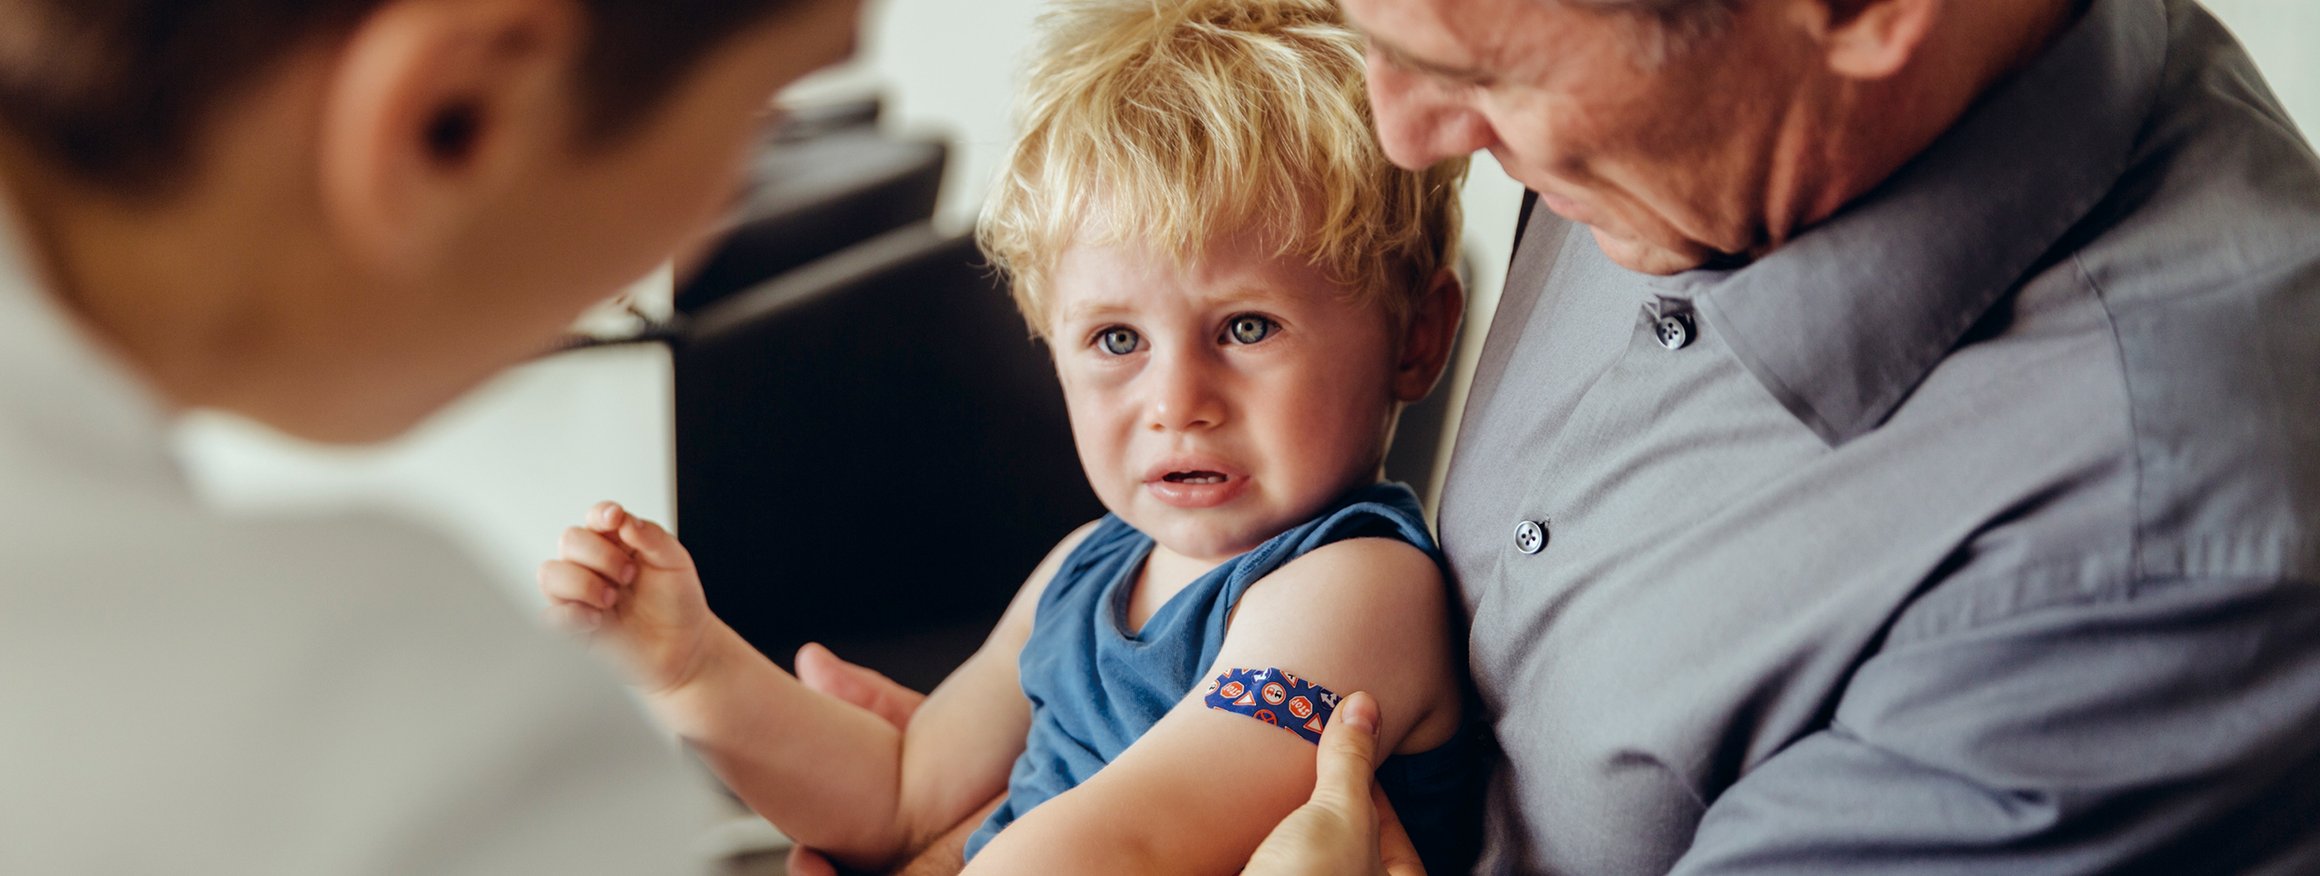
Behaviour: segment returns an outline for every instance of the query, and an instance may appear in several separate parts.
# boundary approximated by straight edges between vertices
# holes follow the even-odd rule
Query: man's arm
[[[969,873],[1238,873],[1269,830],[1309,798],[1316,771],[1313,744],[1248,716],[1209,709],[1198,689],[1088,782],[1035,808],[1003,832],[973,860]],[[1456,727],[1458,702],[1447,602],[1438,571],[1428,556],[1400,542],[1358,538],[1321,548],[1272,573],[1243,599],[1209,678],[1232,668],[1280,668],[1335,690],[1368,690],[1385,705],[1378,746],[1386,752],[1437,745]]]
[[[1759,764],[1713,801],[1677,874],[1742,874],[2028,872],[2320,872],[2320,587],[2310,582],[2181,580],[2149,582],[2127,597],[2047,607],[1961,630],[1892,644],[1864,664],[1841,696],[1831,724]]]

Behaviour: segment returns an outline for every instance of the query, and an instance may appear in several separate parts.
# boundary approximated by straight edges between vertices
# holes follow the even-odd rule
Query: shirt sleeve
[[[1891,644],[1863,664],[1836,702],[1831,723],[1764,761],[1711,802],[1688,853],[1673,870],[1682,874],[2193,872],[2320,872],[2320,585],[2307,581],[2179,580],[2146,582],[2128,596],[2043,608],[1958,632]]]

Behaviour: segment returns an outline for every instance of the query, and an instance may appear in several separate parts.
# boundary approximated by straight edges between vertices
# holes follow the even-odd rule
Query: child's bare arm
[[[1083,785],[1034,809],[995,838],[973,861],[969,872],[1236,873],[1273,827],[1306,800],[1314,783],[1315,747],[1297,736],[1239,714],[1208,709],[1198,688],[1124,753]],[[1210,678],[1234,668],[1282,668],[1340,693],[1369,690],[1383,707],[1378,750],[1408,752],[1429,749],[1447,740],[1458,726],[1461,697],[1447,595],[1431,558],[1401,542],[1359,539],[1323,547],[1274,572],[1242,599]]]
[[[655,713],[691,745],[746,803],[797,839],[854,866],[878,866],[914,848],[999,794],[1028,729],[1029,709],[1020,689],[1015,666],[1041,591],[1082,533],[1074,533],[1032,574],[984,645],[927,699],[904,730],[860,708],[809,690],[701,608],[695,631],[683,620],[700,595],[689,557],[668,533],[645,521],[622,520],[616,518],[604,535],[617,551],[567,541],[562,569],[542,569],[542,587],[568,619],[610,641],[633,667]],[[621,584],[624,562],[636,570]]]

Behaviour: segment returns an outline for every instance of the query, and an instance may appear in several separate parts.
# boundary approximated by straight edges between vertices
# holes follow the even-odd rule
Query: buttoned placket
[[[1699,336],[1698,321],[1695,309],[1690,299],[1668,296],[1656,296],[1642,305],[1643,317],[1661,347],[1671,352],[1689,347]],[[1522,556],[1535,556],[1543,553],[1552,541],[1552,517],[1545,515],[1534,517],[1522,517],[1515,522],[1511,541],[1513,548]],[[1536,495],[1535,486],[1530,495]],[[1539,475],[1534,475],[1534,485]]]

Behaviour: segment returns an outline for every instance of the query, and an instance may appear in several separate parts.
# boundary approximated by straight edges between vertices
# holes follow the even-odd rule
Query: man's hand
[[[807,688],[872,712],[899,730],[906,730],[911,717],[926,698],[925,694],[895,682],[877,671],[845,661],[819,643],[808,643],[799,649],[794,660],[795,675]]]
[[[1424,869],[1410,840],[1374,782],[1379,714],[1374,700],[1367,693],[1354,693],[1343,701],[1323,733],[1318,752],[1316,786],[1310,800],[1283,820],[1258,848],[1244,871],[1245,876],[1338,876],[1345,873],[1373,876],[1424,876]]]
[[[925,699],[924,694],[897,683],[877,671],[843,661],[819,643],[809,643],[798,650],[794,663],[796,677],[808,688],[872,712],[899,730],[906,729],[912,716]],[[839,876],[835,866],[821,854],[802,846],[795,846],[789,853],[786,872],[794,876]]]

